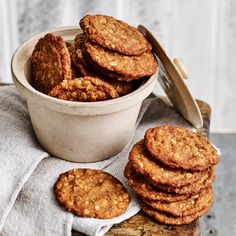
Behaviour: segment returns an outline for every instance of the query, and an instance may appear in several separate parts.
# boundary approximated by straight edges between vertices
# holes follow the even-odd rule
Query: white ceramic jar
[[[51,154],[63,159],[76,162],[93,162],[103,160],[115,155],[121,151],[128,142],[134,130],[139,111],[143,101],[152,91],[155,85],[157,78],[157,73],[148,79],[146,83],[133,92],[117,99],[97,102],[78,102],[62,100],[48,96],[34,89],[30,84],[31,78],[31,55],[35,45],[42,36],[49,32],[47,31],[33,37],[24,42],[16,51],[12,59],[12,74],[15,85],[19,91],[26,99],[31,120],[36,136],[43,148]],[[75,35],[82,31],[76,27],[65,27],[49,31],[52,33],[63,37],[65,41],[73,41]]]

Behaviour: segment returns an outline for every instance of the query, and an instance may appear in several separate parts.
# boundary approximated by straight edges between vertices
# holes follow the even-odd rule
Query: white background
[[[20,43],[31,36],[42,31],[57,27],[69,25],[78,25],[79,19],[84,15],[88,13],[93,14],[101,13],[111,15],[127,22],[135,26],[139,24],[143,24],[149,28],[163,45],[170,57],[178,57],[182,60],[189,72],[190,78],[186,83],[195,97],[203,100],[209,103],[212,108],[212,114],[211,131],[218,132],[236,132],[236,126],[236,14],[236,0],[0,0],[0,83],[11,83],[10,66],[10,60],[13,52]],[[156,87],[156,93],[161,93],[160,88]]]

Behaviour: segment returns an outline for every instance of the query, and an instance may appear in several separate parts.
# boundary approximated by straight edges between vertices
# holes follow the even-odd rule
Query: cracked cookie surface
[[[128,56],[120,54],[116,52],[113,52],[93,43],[86,41],[85,44],[85,50],[91,60],[100,67],[110,72],[122,75],[124,77],[136,79],[146,76],[151,76],[156,72],[157,68],[157,62],[152,52],[146,52],[140,55],[136,56]]]
[[[155,160],[148,151],[145,145],[145,141],[142,140],[134,145],[129,155],[129,159],[130,163],[136,171],[143,175],[153,184],[164,184],[176,187],[180,187],[186,185],[191,184],[200,179],[204,172],[192,171],[188,171],[180,169],[174,169],[163,165]],[[209,172],[208,168],[205,172]]]
[[[197,171],[197,170],[202,171],[218,163],[220,158],[216,150],[209,142],[205,137],[197,133],[195,133],[189,130],[172,126],[160,126],[162,127],[152,128],[147,130],[145,136],[145,142],[148,149],[152,156],[164,164],[174,168],[181,168],[181,169]]]
[[[151,45],[143,35],[135,28],[131,26],[126,23],[116,19],[110,16],[100,15],[88,15],[83,17],[80,21],[80,25],[83,30],[87,36],[91,41],[111,50],[117,51],[117,52],[129,55],[138,55],[145,52],[149,51],[152,49]]]

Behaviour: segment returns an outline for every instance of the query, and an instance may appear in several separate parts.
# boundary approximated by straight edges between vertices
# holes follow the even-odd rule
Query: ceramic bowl
[[[51,154],[57,157],[74,162],[94,162],[103,160],[115,155],[123,149],[130,139],[134,130],[136,121],[143,101],[152,91],[157,80],[157,72],[135,91],[129,94],[119,98],[111,100],[95,102],[79,102],[62,100],[48,96],[34,89],[31,85],[31,55],[35,45],[39,39],[50,31],[46,31],[33,37],[24,42],[16,51],[12,59],[12,74],[15,86],[21,94],[26,100],[32,124],[36,137],[44,149]],[[52,30],[49,32],[62,37],[68,42],[73,41],[76,34],[82,31],[77,27],[65,27]]]

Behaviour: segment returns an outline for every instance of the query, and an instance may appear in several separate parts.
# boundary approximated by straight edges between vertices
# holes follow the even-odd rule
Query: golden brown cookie
[[[96,77],[96,74],[91,70],[89,68],[85,68],[84,63],[85,65],[84,59],[82,55],[82,53],[80,48],[74,48],[74,49],[71,54],[71,59],[76,68],[76,69],[81,76],[89,76]]]
[[[191,184],[180,187],[176,187],[165,185],[159,184],[156,186],[165,191],[178,194],[196,194],[206,188],[209,188],[214,180],[215,178],[215,172],[213,168],[212,168],[207,172],[203,173],[202,177],[198,180],[195,182]]]
[[[54,97],[65,100],[78,101],[88,102],[101,101],[115,98],[119,97],[118,93],[117,92],[112,86],[105,82],[97,78],[87,76],[87,77],[76,78],[71,80],[64,80],[59,84],[55,87],[52,90],[48,95]]]
[[[172,225],[180,225],[189,224],[198,218],[203,215],[208,211],[210,207],[208,208],[203,209],[200,211],[194,214],[186,216],[181,217],[177,217],[173,216],[170,214],[159,211],[151,207],[140,199],[139,198],[139,203],[142,209],[145,213],[153,218],[158,221],[165,224]]]
[[[194,171],[199,170],[201,171],[206,169],[213,165],[217,164],[220,158],[215,149],[209,142],[206,138],[199,134],[185,129],[172,126],[160,126],[162,127],[152,128],[147,130],[145,136],[145,142],[148,149],[152,156],[166,165],[175,168],[181,168],[187,170],[192,170]]]
[[[97,77],[105,82],[109,84],[118,92],[119,96],[122,96],[127,94],[133,91],[138,87],[137,84],[138,83],[132,82],[129,83],[124,81],[118,81],[113,79],[107,78],[104,74],[104,76],[97,70],[90,64],[83,57],[81,49],[77,47],[72,53],[72,60],[81,76],[86,76]]]
[[[105,76],[106,77],[120,81],[129,82],[135,81],[140,79],[141,78],[136,78],[126,77],[122,75],[115,72],[113,72],[101,67],[93,61],[92,60],[90,57],[90,55],[84,50],[82,50],[83,57],[85,65],[90,69],[93,70],[97,71],[98,73]]]
[[[164,191],[160,189],[159,188],[149,184],[145,177],[135,172],[131,165],[128,163],[125,169],[124,176],[128,179],[128,183],[132,190],[137,193],[140,197],[145,198],[151,200],[157,200],[167,202],[174,202],[183,200],[189,198],[189,195],[182,195],[170,193]]]
[[[100,67],[104,69],[121,75],[125,77],[137,79],[146,76],[151,76],[156,72],[157,68],[157,62],[152,52],[146,52],[140,55],[136,56],[128,56],[120,54],[116,52],[111,51],[93,43],[86,41],[84,46],[86,52],[91,60]]]
[[[72,59],[75,46],[74,48],[74,44],[73,44],[66,42],[66,45],[70,56],[71,64],[71,77],[73,78],[77,78],[81,75],[78,73],[78,71],[76,67],[75,64],[74,64]]]
[[[200,172],[196,171],[197,172],[188,171],[180,169],[173,169],[163,165],[158,162],[151,156],[146,147],[143,139],[134,145],[129,155],[129,159],[130,163],[135,170],[141,174],[146,176],[152,184],[163,184],[170,185],[176,187],[180,187],[185,185],[194,183],[196,181],[201,178],[201,177],[204,172]],[[205,171],[208,172],[208,170]]]
[[[138,87],[136,83],[132,82],[129,83],[124,81],[120,81],[114,80],[107,78],[106,77],[99,74],[97,74],[82,64],[77,63],[77,71],[83,76],[87,76],[98,77],[98,78],[112,86],[117,92],[120,95],[118,96],[123,96],[127,94],[132,92],[133,91]]]
[[[119,96],[123,96],[130,93],[135,90],[138,86],[138,84],[134,82],[126,83],[128,82],[122,81],[118,81],[107,78],[103,78],[101,79],[109,84],[118,92]]]
[[[35,88],[43,93],[48,94],[51,90],[54,87],[60,82],[65,79],[71,79],[71,65],[69,53],[65,43],[60,36],[56,36],[50,33],[49,33],[39,40],[34,49],[32,55],[32,64],[33,84]]]
[[[86,35],[83,33],[79,33],[81,34],[76,35],[74,41],[75,47],[76,49],[80,48],[81,49],[82,48],[84,44],[87,39]]]
[[[159,211],[168,213],[174,216],[178,217],[182,217],[192,215],[197,213],[204,209],[209,209],[213,201],[213,191],[212,187],[210,187],[200,192],[196,195],[193,195],[187,199],[175,202],[169,202],[171,203],[159,201],[153,201],[145,199],[141,200],[153,208]]]
[[[80,25],[83,30],[88,38],[95,43],[99,44],[103,47],[125,54],[130,55],[138,55],[145,52],[149,51],[152,49],[151,45],[143,35],[135,28],[131,26],[126,23],[116,19],[110,16],[100,15],[96,15],[92,16],[88,15],[83,17],[80,21]]]
[[[90,56],[86,52],[84,46],[84,45],[87,40],[87,38],[83,33],[81,34],[76,35],[75,40],[75,49],[72,57],[72,61],[73,61],[75,65],[77,65],[79,71],[81,71],[82,75],[85,76],[92,76],[107,77],[111,78],[113,80],[117,80],[127,82],[129,82],[137,78],[131,78],[125,77],[114,72],[111,72],[105,69],[100,67],[90,59]]]
[[[67,210],[79,216],[86,217],[91,217],[95,218],[104,219],[112,218],[118,216],[122,214],[127,210],[130,200],[130,198],[126,190],[122,184],[114,177],[110,174],[100,170],[84,169],[74,169],[62,174],[61,174],[54,186],[54,190],[57,201]]]

